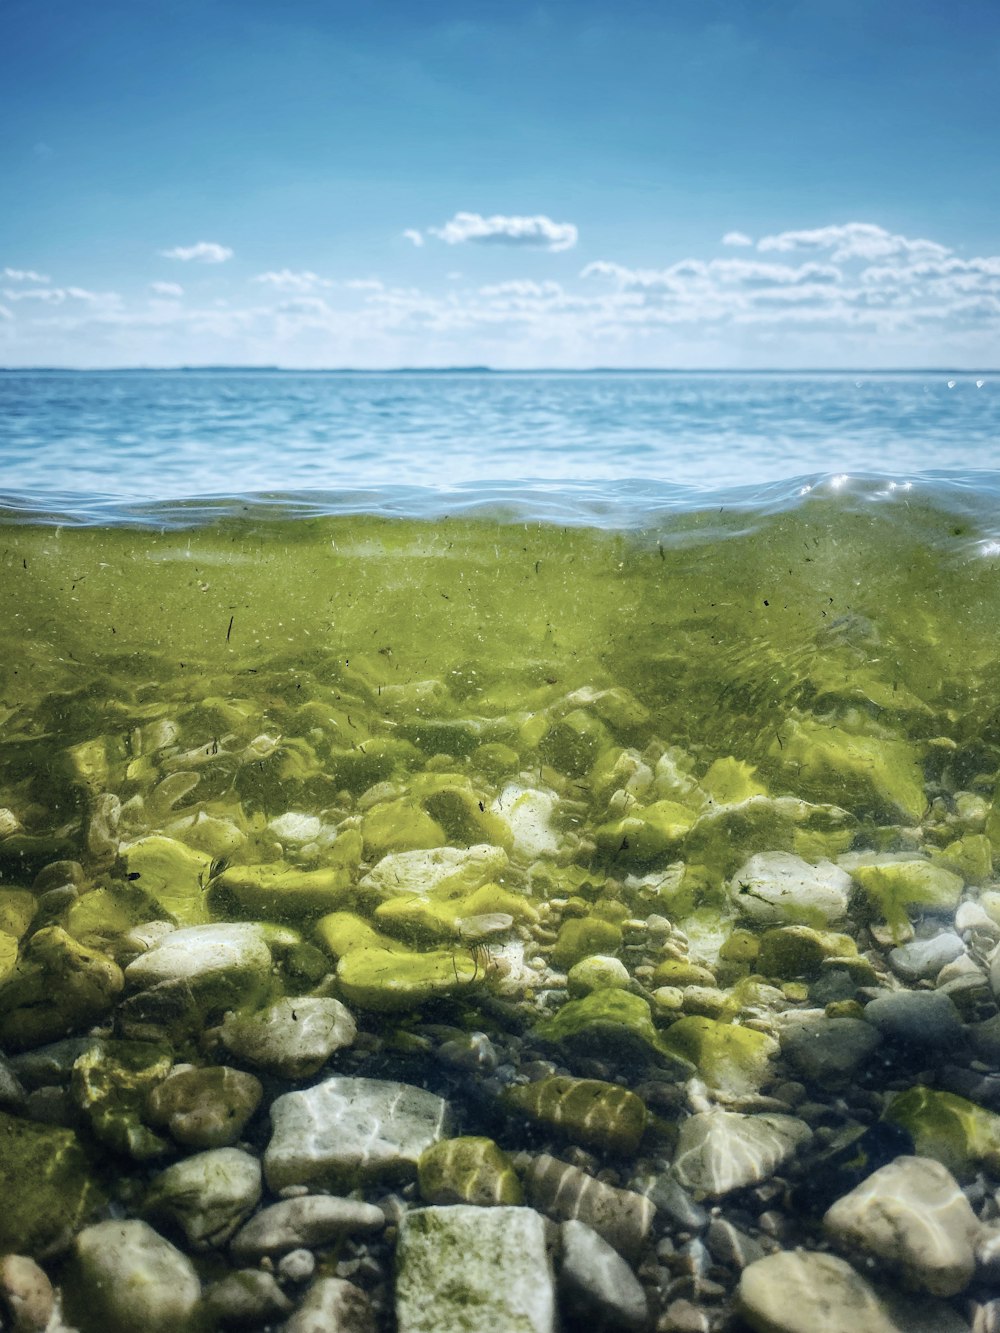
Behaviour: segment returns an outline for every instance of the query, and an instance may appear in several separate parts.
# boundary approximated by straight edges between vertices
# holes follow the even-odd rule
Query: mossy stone
[[[696,820],[697,812],[672,800],[661,800],[650,805],[633,807],[625,818],[597,826],[594,835],[598,848],[613,861],[629,866],[647,865],[677,850]]]
[[[415,767],[423,758],[422,752],[411,742],[397,738],[376,736],[360,742],[355,748],[333,748],[330,757],[330,770],[337,785],[357,795],[379,782],[386,781]]]
[[[983,885],[991,879],[993,853],[991,841],[985,834],[968,834],[939,850],[935,849],[931,854],[932,862],[960,875],[966,884],[977,886]]]
[[[13,937],[16,941],[21,939],[28,930],[37,909],[37,899],[35,894],[25,889],[13,888],[0,888],[0,931]]]
[[[655,969],[651,983],[654,987],[665,986],[683,987],[690,986],[716,986],[716,979],[713,973],[708,969],[688,960],[672,958],[668,958],[661,961]]]
[[[595,991],[607,989],[623,989],[629,986],[630,978],[627,968],[619,959],[606,955],[597,954],[585,957],[571,967],[567,974],[567,989],[571,998],[579,998]]]
[[[742,802],[754,796],[764,796],[768,795],[766,785],[756,778],[757,767],[729,756],[714,761],[700,782],[700,787],[715,805],[728,805]]]
[[[932,912],[950,912],[958,905],[963,886],[962,877],[928,860],[910,860],[858,866],[852,872],[853,878],[860,885],[872,906],[895,933],[900,933],[907,927],[911,911],[919,909]]]
[[[562,971],[568,971],[573,965],[589,955],[598,954],[615,954],[622,946],[622,933],[619,926],[594,916],[572,918],[562,923],[551,957],[553,966]]]
[[[76,1135],[69,1130],[42,1125],[0,1112],[0,1197],[4,1202],[0,1214],[0,1249],[9,1252],[42,1256],[65,1247],[74,1232],[103,1203],[103,1195]]]
[[[462,847],[485,843],[511,850],[513,843],[513,836],[509,825],[503,817],[493,812],[487,804],[488,796],[456,784],[430,794],[423,801],[424,809],[444,831],[448,842]]]
[[[902,1127],[911,1135],[917,1154],[939,1161],[960,1179],[969,1180],[980,1165],[995,1175],[1000,1169],[1000,1117],[959,1095],[944,1091],[917,1085],[892,1098],[883,1114],[883,1118]]]
[[[100,952],[78,943],[61,927],[51,926],[36,932],[23,948],[17,966],[0,988],[0,1041],[10,1050],[26,1050],[86,1029],[107,1013],[123,988],[124,978],[120,968]]]
[[[4,931],[0,931],[0,986],[13,972],[17,963],[19,951],[18,939]]]
[[[234,920],[269,920],[298,922],[335,911],[349,900],[352,893],[354,870],[350,865],[334,865],[312,870],[304,870],[279,862],[274,864],[231,866],[213,878],[208,885],[208,904],[213,917]],[[360,854],[360,835],[357,835],[358,850]]]
[[[719,1091],[735,1095],[757,1092],[770,1073],[770,1061],[778,1052],[778,1043],[771,1037],[757,1030],[700,1016],[695,1015],[678,1019],[662,1037],[665,1048],[690,1061],[709,1086]]]
[[[153,833],[120,848],[120,859],[124,873],[166,913],[181,925],[190,926],[208,922],[209,916],[205,900],[205,890],[211,871],[212,857],[172,838]]]
[[[429,899],[416,895],[402,895],[382,903],[375,909],[374,919],[380,926],[406,939],[433,941],[482,938],[511,926],[514,921],[529,922],[537,920],[538,912],[531,902],[521,895],[492,884],[488,884],[463,897],[444,900]]]
[[[763,975],[789,980],[816,977],[825,959],[857,956],[857,946],[850,936],[836,932],[816,930],[807,926],[784,926],[765,931],[760,939],[760,949],[755,968]]]
[[[482,978],[482,971],[476,959],[466,950],[439,950],[420,953],[400,948],[394,949],[361,948],[348,953],[341,958],[337,967],[337,981],[344,1000],[361,1008],[377,1012],[401,1012],[416,1008],[427,1000],[459,992]]]
[[[366,812],[362,824],[365,856],[374,860],[390,853],[443,847],[449,842],[441,825],[419,805],[408,799],[402,798],[378,804]]]
[[[501,742],[489,742],[479,746],[472,752],[471,761],[475,769],[490,779],[497,780],[506,775],[517,772],[520,766],[520,757],[517,751],[510,746]]]
[[[539,743],[539,751],[546,762],[571,777],[581,777],[592,767],[599,754],[608,747],[611,737],[605,724],[584,709],[574,709],[552,725]]]
[[[508,1205],[517,1206],[523,1203],[522,1186],[509,1157],[490,1138],[467,1136],[443,1140],[429,1147],[421,1156],[418,1163],[418,1181],[421,1198],[429,1204],[470,1204],[483,1207]]]
[[[792,852],[811,862],[835,858],[849,850],[854,838],[858,821],[846,811],[838,806],[809,803],[796,797],[773,797],[757,795],[735,804],[713,805],[700,814],[684,841],[684,852],[687,863],[701,865],[714,877],[731,876],[752,853],[779,851]]]
[[[689,1071],[691,1067],[685,1056],[678,1058],[664,1045],[661,1035],[653,1023],[649,1003],[642,997],[623,990],[604,989],[568,1002],[552,1016],[541,1021],[532,1030],[532,1035],[538,1040],[591,1056],[607,1055],[614,1059],[673,1064],[679,1071]]]
[[[721,946],[719,954],[720,959],[728,963],[751,964],[755,962],[760,950],[760,937],[752,931],[742,928],[738,928],[733,930],[725,942]]]
[[[71,1096],[86,1118],[95,1137],[114,1151],[141,1161],[163,1155],[168,1149],[168,1143],[147,1128],[142,1118],[148,1096],[169,1074],[173,1061],[169,1051],[147,1043],[124,1041],[103,1042],[81,1054],[74,1063],[71,1079]]]
[[[116,883],[106,888],[97,888],[83,895],[71,904],[65,916],[65,927],[68,933],[80,942],[91,947],[102,947],[141,924],[157,918],[160,914],[155,903],[142,891],[132,885]]]
[[[638,1096],[622,1086],[600,1080],[556,1075],[508,1089],[503,1100],[510,1109],[548,1127],[577,1144],[626,1155],[636,1151],[646,1127],[648,1117],[645,1105]]]

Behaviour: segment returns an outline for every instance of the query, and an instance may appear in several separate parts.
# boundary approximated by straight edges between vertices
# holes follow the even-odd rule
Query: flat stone
[[[251,1002],[256,995],[262,997],[270,980],[272,960],[264,930],[258,925],[249,923],[220,923],[194,926],[175,931],[129,964],[125,973],[126,984],[133,990],[146,990],[165,983],[185,982],[199,1000],[214,1008],[227,1009]]]
[[[821,861],[814,866],[795,853],[775,851],[758,853],[745,862],[732,877],[729,888],[731,900],[741,916],[761,924],[772,925],[795,923],[822,927],[839,921],[846,915],[851,888],[851,876],[830,861]]]
[[[235,1148],[222,1148],[187,1157],[169,1167],[154,1178],[144,1201],[143,1212],[150,1218],[168,1220],[181,1229],[192,1249],[203,1250],[224,1245],[257,1204],[261,1196],[261,1170],[257,1159]]]
[[[187,1333],[196,1329],[202,1287],[190,1260],[143,1221],[106,1221],[84,1229],[75,1240],[75,1259],[71,1273],[63,1288],[68,1320],[82,1333],[173,1333]]]
[[[911,981],[934,978],[945,965],[953,961],[965,953],[965,945],[958,935],[950,931],[944,931],[929,939],[915,940],[892,950],[887,957],[894,972],[904,980]]]
[[[221,1040],[233,1056],[270,1073],[289,1079],[305,1078],[315,1074],[335,1051],[352,1044],[356,1036],[356,1024],[349,1010],[336,999],[325,997],[299,997],[282,999],[255,1013],[227,1015],[221,1029]]]
[[[918,1287],[940,1296],[954,1296],[966,1287],[975,1270],[975,1247],[981,1226],[955,1179],[943,1165],[929,1158],[901,1157],[879,1169],[830,1208],[824,1218],[824,1229],[842,1247],[860,1249],[881,1259],[905,1278],[907,1285]]]
[[[797,1024],[786,1028],[781,1035],[782,1054],[794,1070],[804,1078],[827,1088],[842,1088],[866,1065],[880,1045],[883,1038],[878,1030],[861,1019],[844,1017]]]
[[[682,1185],[693,1192],[696,1198],[718,1198],[733,1191],[768,1180],[812,1134],[803,1120],[779,1114],[750,1115],[713,1109],[694,1114],[681,1124],[672,1171]]]
[[[872,1287],[845,1261],[831,1254],[794,1250],[770,1255],[752,1264],[743,1271],[736,1293],[736,1309],[756,1333],[904,1333]]]
[[[320,1278],[311,1285],[297,1310],[283,1326],[283,1333],[375,1333],[375,1318],[368,1298],[362,1290],[346,1280],[335,1278]]]
[[[544,1219],[531,1209],[506,1207],[483,1209],[465,1204],[447,1207],[431,1207],[410,1212],[401,1221],[397,1256],[396,1309],[398,1333],[441,1333],[445,1330],[477,1333],[555,1333],[554,1284],[546,1247]]]
[[[413,1178],[422,1152],[446,1135],[449,1119],[447,1102],[424,1089],[396,1082],[336,1076],[306,1090],[288,1093],[271,1104],[272,1136],[264,1155],[264,1171],[270,1189],[275,1192],[291,1184],[333,1188],[370,1180]]]
[[[886,1038],[909,1051],[922,1052],[960,1049],[964,1042],[963,1027],[959,1013],[952,1001],[946,996],[934,991],[896,991],[877,997],[865,1007],[864,1018]]]
[[[638,1331],[648,1327],[649,1313],[645,1292],[629,1266],[614,1249],[591,1228],[577,1219],[562,1224],[562,1261],[559,1271],[558,1284],[561,1301],[581,1318],[615,1330]]]
[[[300,1248],[310,1249],[328,1244],[344,1236],[381,1230],[385,1224],[385,1213],[374,1205],[329,1195],[308,1195],[278,1202],[256,1214],[233,1238],[230,1249],[236,1262],[255,1262],[266,1255],[278,1256]]]

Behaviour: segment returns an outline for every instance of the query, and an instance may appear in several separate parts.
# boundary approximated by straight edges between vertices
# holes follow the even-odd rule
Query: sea
[[[854,1054],[820,1072],[777,1040],[791,1022],[860,1019],[879,987],[909,991],[888,960],[892,948],[951,929],[962,897],[967,968],[951,990],[965,1031],[997,1015],[985,958],[1000,930],[1000,801],[1000,377],[995,373],[306,372],[219,370],[0,373],[0,1045],[27,1083],[0,1122],[60,1164],[73,1143],[73,1175],[43,1184],[7,1153],[0,1247],[56,1256],[86,1219],[153,1217],[153,1174],[191,1152],[141,1109],[170,1064],[256,1068],[265,1096],[239,1143],[268,1166],[277,1150],[266,1108],[337,1079],[400,1082],[444,1098],[476,1168],[439,1188],[411,1162],[314,1163],[270,1185],[362,1191],[368,1201],[456,1203],[471,1186],[566,1219],[546,1193],[550,1157],[585,1217],[590,1176],[629,1192],[641,1236],[621,1246],[640,1276],[653,1323],[679,1297],[699,1299],[700,1270],[662,1260],[679,1187],[718,1208],[772,1249],[822,1246],[817,1218],[865,1173],[914,1148],[996,1187],[999,1094],[982,1069],[941,1047]],[[301,996],[343,1002],[360,1034],[353,1046],[300,1066],[218,1034],[268,1003]],[[196,933],[184,982],[147,962],[176,930],[229,931],[258,926],[274,962],[265,987],[251,967],[208,986]],[[391,1239],[319,1257],[366,1288],[380,1329],[394,1328]],[[991,1120],[964,1156],[940,1138],[942,1095],[972,1097]],[[176,1210],[161,1227],[211,1282],[228,1271],[223,1249],[186,1245]],[[704,1290],[718,1327],[730,1316],[739,1273],[721,1264]],[[784,1108],[786,1143],[742,1141],[744,1121]],[[687,1143],[709,1114],[733,1141]],[[73,1268],[66,1298],[84,1313],[93,1294]],[[37,1050],[97,1034],[50,1066]],[[791,875],[788,901],[774,896],[774,855]],[[587,1079],[587,1117],[573,1117],[575,1079]],[[881,867],[919,863],[918,887]]]

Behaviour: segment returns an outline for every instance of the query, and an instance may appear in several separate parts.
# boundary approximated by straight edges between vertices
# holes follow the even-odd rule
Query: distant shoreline
[[[570,368],[546,367],[496,368],[484,365],[458,366],[362,368],[358,367],[337,367],[315,368],[267,365],[220,365],[197,366],[138,366],[89,368],[54,366],[0,366],[0,374],[77,374],[81,375],[172,374],[210,375],[214,374],[352,376],[373,376],[395,375],[418,376],[448,375],[517,376],[661,375],[666,376],[867,376],[944,375],[968,376],[1000,374],[1000,368],[961,368],[940,366],[893,368],[829,367],[788,368],[784,367],[750,368],[717,367],[683,368],[659,367],[602,367]]]

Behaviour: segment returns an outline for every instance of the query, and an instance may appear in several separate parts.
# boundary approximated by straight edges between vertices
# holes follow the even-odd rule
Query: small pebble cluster
[[[914,738],[903,713],[795,710],[752,759],[667,744],[640,698],[619,684],[545,685],[521,697],[469,700],[438,679],[399,684],[362,659],[309,672],[285,665],[257,673],[244,698],[208,677],[198,686],[161,680],[43,700],[0,754],[0,1279],[3,1327],[21,1333],[182,1333],[227,1328],[336,1333],[729,1333],[997,1333],[1000,1327],[1000,886],[993,880],[1000,830],[994,775],[954,763],[949,745]]]

